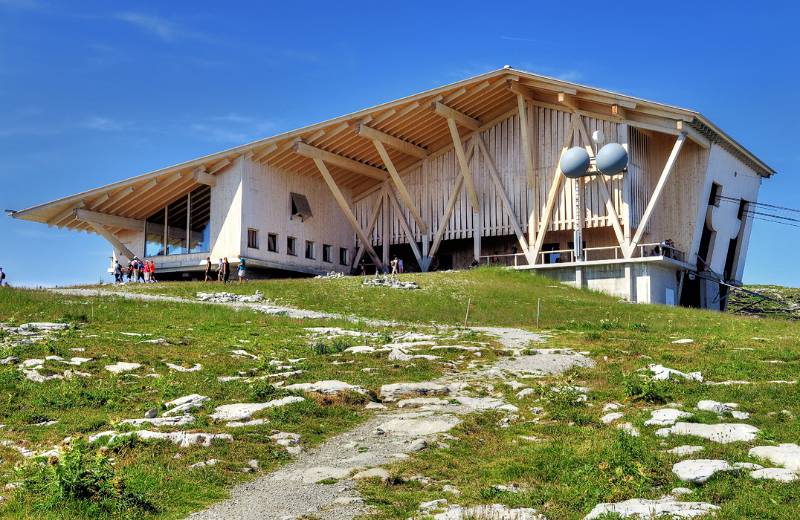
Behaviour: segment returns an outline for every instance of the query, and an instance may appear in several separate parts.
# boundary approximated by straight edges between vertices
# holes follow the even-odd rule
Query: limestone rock
[[[703,516],[720,509],[715,505],[703,502],[681,502],[672,497],[664,497],[658,500],[632,499],[616,503],[599,503],[583,520],[593,520],[614,513],[622,518],[637,518],[644,520],[665,516],[676,518],[689,518]]]
[[[529,508],[517,508],[513,509],[503,504],[492,504],[490,505],[479,505],[467,507],[457,505],[453,505],[447,508],[444,512],[433,515],[434,520],[546,520],[545,516],[539,513],[535,509]]]
[[[724,460],[704,459],[694,459],[692,460],[684,460],[673,465],[672,472],[681,480],[685,482],[690,482],[698,484],[705,482],[718,472],[727,471],[733,471],[736,469]]]
[[[263,403],[239,403],[224,405],[216,407],[214,412],[209,417],[214,420],[227,421],[247,420],[255,413],[265,409],[279,407],[303,401],[304,398],[297,396],[288,396],[283,398]]]
[[[773,480],[786,483],[795,481],[799,478],[797,472],[784,468],[763,468],[750,472],[750,476],[755,479],[762,479]]]
[[[396,401],[404,397],[415,397],[438,396],[448,395],[451,391],[450,387],[442,384],[431,382],[419,382],[415,383],[398,383],[382,385],[379,391],[379,396],[383,402],[391,402]]]
[[[694,454],[704,450],[703,446],[686,445],[682,445],[671,449],[667,450],[667,453],[679,456],[686,456]]]
[[[663,408],[651,412],[651,418],[643,423],[648,426],[666,426],[673,425],[677,420],[692,417],[693,414],[672,408]]]
[[[372,468],[363,471],[357,472],[352,478],[355,480],[360,480],[372,478],[378,478],[383,482],[387,481],[391,477],[388,471],[382,468]]]
[[[714,442],[723,443],[739,442],[741,441],[748,442],[754,440],[757,434],[760,430],[756,427],[751,425],[740,423],[723,423],[710,425],[706,424],[678,422],[672,427],[660,429],[655,432],[657,436],[665,437],[671,435],[688,435],[700,437]]]
[[[283,388],[289,391],[299,391],[324,394],[329,395],[338,394],[347,391],[355,392],[361,394],[366,394],[367,392],[364,388],[341,381],[337,380],[325,380],[312,383],[301,383],[289,385]]]
[[[700,372],[694,372],[686,373],[657,364],[650,364],[648,367],[652,373],[655,380],[665,380],[681,378],[685,380],[703,382],[703,377]]]
[[[620,412],[611,412],[602,416],[600,419],[604,424],[610,424],[624,416],[624,414]]]
[[[138,363],[122,362],[118,362],[111,365],[104,366],[106,370],[113,373],[121,373],[130,371],[138,369],[142,367],[142,365]]]
[[[792,443],[787,443],[776,446],[761,446],[755,447],[749,450],[749,456],[756,458],[767,460],[777,465],[796,472],[800,472],[800,446]]]
[[[379,425],[375,433],[382,434],[394,434],[404,436],[409,436],[418,437],[431,435],[448,431],[461,422],[457,417],[448,415],[442,415],[433,417],[401,416],[393,418]]]

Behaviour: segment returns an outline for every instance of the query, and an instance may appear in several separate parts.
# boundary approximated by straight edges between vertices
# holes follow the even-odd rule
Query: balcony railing
[[[633,258],[661,256],[685,262],[685,253],[671,246],[661,243],[646,243],[637,245],[634,251]],[[584,248],[584,261],[596,261],[624,259],[624,255],[620,246],[588,247]],[[479,257],[479,263],[484,264],[511,266],[515,267],[529,265],[526,256],[522,253],[487,255]],[[539,252],[538,265],[576,262],[575,249],[562,249]]]

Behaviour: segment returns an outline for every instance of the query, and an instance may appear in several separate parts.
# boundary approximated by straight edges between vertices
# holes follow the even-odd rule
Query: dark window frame
[[[252,249],[259,250],[259,230],[255,228],[247,228],[247,248]]]
[[[286,254],[290,256],[297,256],[296,245],[296,241],[297,241],[296,237],[291,236],[287,236],[287,252]]]
[[[267,238],[267,248],[268,252],[273,252],[278,253],[278,234],[274,233],[268,233]]]

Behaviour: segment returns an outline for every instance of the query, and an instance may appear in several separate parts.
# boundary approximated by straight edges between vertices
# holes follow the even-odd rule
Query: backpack
[[[4,280],[6,277],[6,276],[5,272],[1,272],[3,273],[0,273],[0,280]]]

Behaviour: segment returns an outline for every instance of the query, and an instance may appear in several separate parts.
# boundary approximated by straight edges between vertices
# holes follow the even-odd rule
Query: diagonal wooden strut
[[[674,169],[677,159],[685,141],[686,137],[685,133],[678,134],[678,136],[651,197],[641,217],[635,233],[629,245],[629,256],[632,256],[633,253],[644,233],[656,204],[659,200],[668,179]]]
[[[421,266],[422,259],[420,251],[409,225],[406,220],[404,215],[393,191],[391,188],[387,187],[387,195],[391,202],[393,207],[397,213],[400,224],[415,257],[417,263]]]
[[[373,143],[389,173],[390,177],[397,188],[398,192],[404,203],[411,213],[414,218],[423,234],[428,231],[428,226],[424,221],[411,196],[401,178],[393,162],[387,152],[382,142],[378,140],[373,140]]]
[[[430,258],[434,257],[440,245],[450,220],[456,203],[461,192],[462,187],[464,183],[464,176],[458,176],[454,185],[452,192],[436,233],[428,254]],[[474,144],[471,143],[468,148],[466,156],[469,161],[474,152]]]
[[[556,169],[555,175],[548,194],[546,205],[541,217],[534,247],[531,253],[533,257],[533,264],[538,263],[540,253],[545,237],[546,230],[550,223],[554,207],[563,182],[564,177],[560,167],[560,161],[564,154],[570,147],[574,138],[574,132],[577,122],[578,114],[572,114],[570,124],[565,135],[565,143],[563,148],[559,157],[559,163]]]
[[[477,138],[477,144],[486,161],[491,177],[495,184],[497,191],[501,198],[506,215],[509,218],[522,250],[531,266],[534,263],[526,240],[510,201],[506,193],[501,181],[493,158],[488,151],[482,136],[480,134]]]
[[[447,120],[455,151],[459,164],[461,173],[465,181],[466,187],[470,197],[471,205],[474,213],[480,211],[480,205],[475,188],[471,171],[467,157],[454,119],[448,118]]]
[[[382,269],[383,265],[374,250],[368,238],[364,233],[360,226],[344,196],[335,182],[323,160],[315,157],[313,160],[332,193],[336,201],[339,205],[346,218],[377,266]]]
[[[371,235],[377,222],[378,217],[380,214],[383,203],[383,193],[385,186],[380,189],[376,198],[376,203],[370,216],[365,234],[368,238]],[[358,265],[365,250],[363,244],[360,244],[351,266],[354,268]]]

